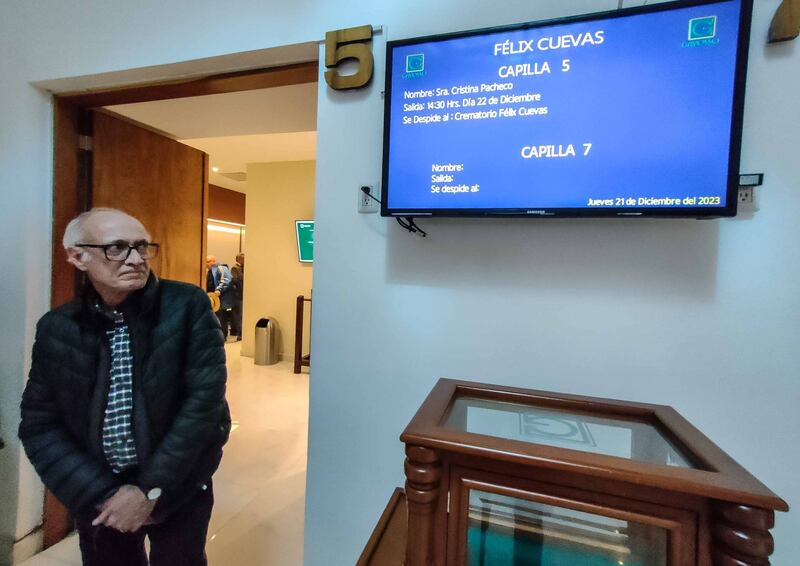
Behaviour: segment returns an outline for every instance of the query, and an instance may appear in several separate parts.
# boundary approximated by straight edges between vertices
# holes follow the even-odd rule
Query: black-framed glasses
[[[131,252],[134,248],[143,260],[149,260],[155,258],[158,254],[159,248],[159,244],[146,242],[137,242],[132,245],[125,242],[117,242],[108,244],[86,244],[84,243],[76,244],[76,247],[93,248],[102,249],[107,260],[122,262],[127,260]]]

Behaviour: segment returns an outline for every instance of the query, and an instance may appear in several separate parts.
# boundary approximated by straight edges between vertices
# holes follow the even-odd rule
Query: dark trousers
[[[147,566],[148,562],[151,566],[206,566],[205,544],[213,502],[213,488],[209,482],[207,490],[199,490],[197,495],[179,508],[162,523],[145,526],[135,533],[122,533],[105,526],[91,527],[93,517],[78,519],[77,524],[81,554],[84,566]],[[144,543],[145,534],[150,539],[150,551],[149,562],[145,552]]]
[[[240,299],[235,302],[231,312],[232,313],[231,324],[231,334],[242,338],[242,324],[243,304]]]
[[[223,335],[227,338],[228,334],[228,328],[230,324],[231,330],[231,334],[234,334],[233,330],[232,309],[224,310],[221,307],[216,313],[217,316],[223,331]]]

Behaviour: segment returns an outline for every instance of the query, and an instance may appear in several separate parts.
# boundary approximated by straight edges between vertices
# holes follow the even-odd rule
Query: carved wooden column
[[[407,479],[405,487],[408,509],[408,533],[405,566],[434,566],[434,540],[435,512],[440,490],[441,464],[438,452],[428,448],[417,446],[406,446],[405,474]]]
[[[769,531],[774,525],[774,511],[722,502],[715,502],[713,510],[714,517],[711,530],[712,538],[712,559],[715,566],[770,566],[769,557],[774,549],[773,539]]]

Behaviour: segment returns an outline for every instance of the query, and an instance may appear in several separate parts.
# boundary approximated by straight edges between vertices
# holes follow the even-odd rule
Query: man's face
[[[216,262],[216,260],[215,256],[207,256],[206,261],[206,265],[207,269],[211,269],[211,268]]]
[[[69,254],[71,263],[86,273],[92,283],[98,291],[105,290],[115,292],[133,292],[144,287],[149,276],[150,268],[148,261],[142,258],[136,250],[132,250],[125,261],[113,261],[107,259],[102,248],[79,248]],[[93,216],[85,222],[82,244],[111,244],[134,245],[149,242],[149,236],[142,225],[134,219],[124,214],[105,212]]]

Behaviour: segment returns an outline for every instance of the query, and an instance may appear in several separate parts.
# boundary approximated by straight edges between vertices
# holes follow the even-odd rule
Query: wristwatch
[[[155,501],[161,496],[162,492],[161,488],[157,487],[152,488],[146,492],[146,498],[151,501]]]

